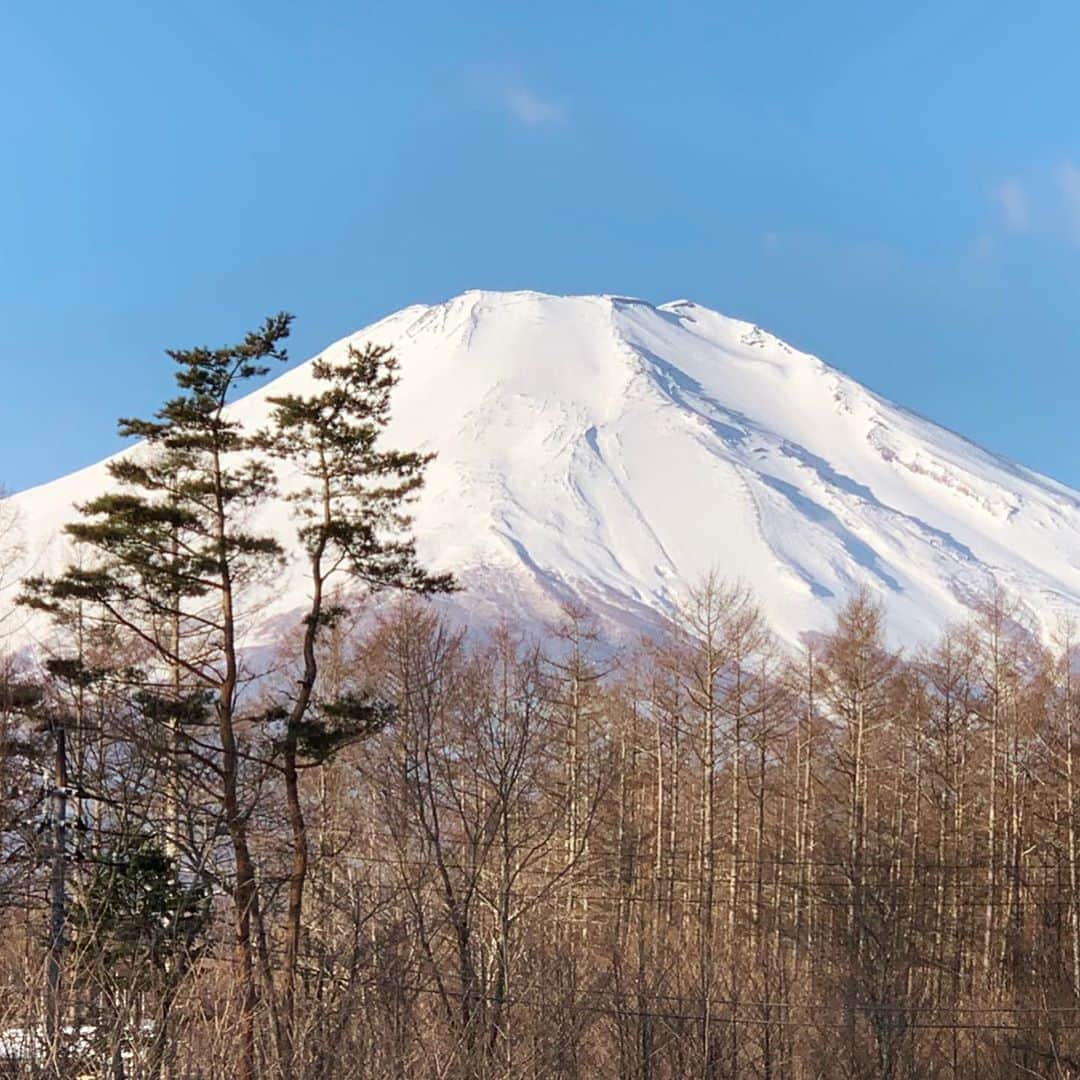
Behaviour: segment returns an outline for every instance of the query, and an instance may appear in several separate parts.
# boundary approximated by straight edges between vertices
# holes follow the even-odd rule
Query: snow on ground
[[[579,596],[602,614],[610,632],[625,637],[655,629],[710,567],[751,584],[781,636],[794,643],[804,632],[823,629],[853,590],[864,585],[886,602],[893,639],[912,644],[953,620],[995,579],[1028,603],[1048,634],[1061,614],[1080,611],[1080,495],[989,452],[867,391],[851,379],[752,325],[681,300],[660,306],[622,297],[476,292],[437,305],[409,307],[327,348],[329,359],[366,340],[393,345],[403,368],[388,440],[397,446],[437,451],[415,518],[422,553],[437,568],[453,568],[465,590],[450,602],[459,617],[487,628],[503,614],[541,626],[557,617],[559,601]],[[12,497],[25,540],[24,573],[56,570],[66,556],[61,531],[74,506],[108,484],[104,463]],[[305,584],[300,574],[282,576],[261,604],[251,643],[263,642],[304,602]],[[311,388],[310,368],[304,363],[234,405],[235,415],[255,427],[268,416],[267,396]],[[292,535],[287,513],[278,510],[264,522],[284,539]],[[22,635],[40,635],[40,627],[20,621]]]

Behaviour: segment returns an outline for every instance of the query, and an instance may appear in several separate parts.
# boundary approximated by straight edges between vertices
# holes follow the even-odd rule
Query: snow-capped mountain
[[[618,297],[469,292],[437,306],[411,306],[327,348],[328,359],[366,340],[392,345],[402,365],[388,444],[437,451],[415,518],[422,553],[434,567],[454,569],[465,591],[448,602],[468,620],[488,626],[502,616],[539,626],[558,616],[559,601],[579,597],[621,636],[655,629],[710,567],[751,584],[778,631],[789,640],[826,626],[852,590],[865,585],[886,601],[893,638],[913,643],[960,616],[994,578],[1029,604],[1047,631],[1062,613],[1080,611],[1080,494],[1001,458],[875,395],[817,358],[797,351],[760,328],[683,300],[659,305]],[[110,483],[103,463],[12,497],[27,551],[23,572],[56,571],[65,557],[62,529],[74,506]],[[234,405],[236,415],[255,427],[268,415],[267,396],[309,388],[310,366],[303,363]],[[300,573],[277,582],[262,611],[262,636],[303,602],[305,584]],[[286,540],[293,534],[286,512],[269,523]]]

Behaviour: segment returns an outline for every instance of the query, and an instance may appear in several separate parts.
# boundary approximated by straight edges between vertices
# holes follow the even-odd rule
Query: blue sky
[[[446,4],[100,2],[0,6],[0,483],[17,490],[87,464],[116,449],[115,417],[150,413],[172,386],[163,347],[232,341],[265,314],[284,307],[298,316],[291,352],[296,359],[400,306],[441,300],[468,287],[633,294],[658,302],[684,296],[756,322],[844,369],[874,389],[1009,456],[1080,487],[1080,122],[1079,10],[1073,3],[903,3]]]

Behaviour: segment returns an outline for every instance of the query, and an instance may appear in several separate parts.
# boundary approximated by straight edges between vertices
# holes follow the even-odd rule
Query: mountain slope
[[[752,584],[777,629],[789,640],[824,626],[854,588],[865,585],[886,601],[894,639],[914,642],[955,617],[995,579],[1027,601],[1048,630],[1060,613],[1080,611],[1080,497],[1075,491],[996,456],[870,392],[837,371],[759,329],[683,300],[659,306],[615,297],[471,292],[439,305],[409,307],[326,349],[331,359],[354,340],[392,344],[403,366],[388,438],[395,445],[438,451],[415,516],[423,554],[438,568],[454,568],[466,590],[451,603],[465,618],[489,625],[503,614],[539,625],[556,616],[559,600],[581,597],[621,635],[654,629],[709,567]],[[65,556],[60,531],[73,506],[108,483],[104,463],[12,497],[29,552],[22,572],[54,571]],[[303,391],[312,384],[308,365],[300,365],[233,406],[236,415],[254,426],[268,416],[267,395]],[[299,577],[278,582],[263,608],[260,638],[301,603],[305,584]],[[267,524],[288,538],[291,523],[282,515]]]

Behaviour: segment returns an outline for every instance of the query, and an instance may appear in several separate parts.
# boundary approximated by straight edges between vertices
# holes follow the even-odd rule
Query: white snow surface
[[[402,368],[385,445],[438,452],[414,512],[421,553],[433,568],[454,570],[464,590],[446,603],[457,616],[483,630],[504,618],[539,632],[558,619],[560,602],[576,597],[594,610],[613,639],[624,640],[657,630],[709,569],[750,584],[779,634],[789,642],[828,626],[851,592],[864,585],[885,602],[893,641],[913,645],[963,616],[994,579],[1026,603],[1047,635],[1064,615],[1080,613],[1080,495],[881,398],[838,371],[755,326],[683,300],[660,305],[619,297],[471,291],[436,306],[411,306],[328,347],[322,355],[331,360],[366,340],[393,346]],[[56,572],[70,555],[62,529],[80,502],[111,485],[104,462],[12,497],[26,549],[22,573]],[[267,645],[303,604],[308,591],[298,559],[296,571],[284,574],[260,601],[250,643]],[[268,396],[313,390],[310,364],[301,364],[231,406],[236,416],[256,428],[269,417]],[[263,523],[288,544],[294,532],[287,508],[267,512]],[[34,622],[16,617],[19,635],[41,635]]]

